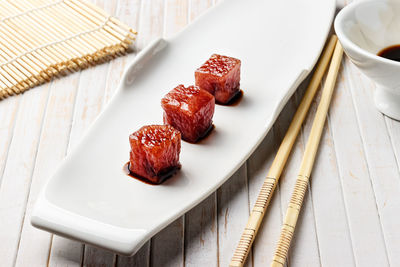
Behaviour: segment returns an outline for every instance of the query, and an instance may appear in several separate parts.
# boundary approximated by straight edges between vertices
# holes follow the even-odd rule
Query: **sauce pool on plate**
[[[377,54],[378,56],[395,61],[400,62],[400,44],[396,45],[394,45],[387,47],[383,49],[379,52]]]
[[[235,106],[239,105],[239,104],[241,101],[243,97],[243,90],[239,89],[239,90],[232,98],[228,103],[224,104],[221,105],[230,106]]]
[[[156,183],[146,178],[139,175],[135,174],[131,172],[129,166],[130,166],[130,162],[128,162],[124,164],[123,168],[123,172],[127,175],[135,179],[147,184],[152,185],[158,185],[170,178],[182,167],[180,166],[175,166],[168,169],[159,176],[159,178],[160,182]]]

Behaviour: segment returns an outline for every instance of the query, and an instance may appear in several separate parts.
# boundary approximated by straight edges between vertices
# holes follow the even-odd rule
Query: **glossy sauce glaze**
[[[130,162],[126,162],[123,167],[123,171],[125,174],[142,182],[151,185],[158,185],[170,178],[182,167],[180,166],[176,167],[172,167],[163,172],[159,175],[159,179],[160,183],[155,183],[139,175],[132,173],[129,168]]]
[[[400,43],[399,45],[395,45],[387,47],[383,49],[378,53],[377,54],[378,56],[395,61],[400,62]]]
[[[221,77],[225,75],[230,71],[237,65],[241,63],[241,61],[235,58],[220,55],[216,54],[213,54],[203,65],[196,70],[197,72],[201,72],[210,74],[216,76]]]
[[[244,94],[243,90],[240,89],[229,101],[228,103],[224,104],[219,103],[220,105],[229,106],[235,106],[239,105],[242,99]]]
[[[212,123],[202,136],[199,137],[195,142],[185,141],[186,142],[192,144],[199,144],[201,141],[205,140],[208,136],[210,136],[215,127]]]
[[[172,126],[180,131],[183,140],[194,143],[205,134],[212,123],[212,118],[214,114],[215,106],[215,100],[212,94],[205,90],[203,90],[196,86],[190,86],[186,87],[183,85],[178,85],[166,95],[161,101],[161,105],[164,111],[163,118],[164,123]]]

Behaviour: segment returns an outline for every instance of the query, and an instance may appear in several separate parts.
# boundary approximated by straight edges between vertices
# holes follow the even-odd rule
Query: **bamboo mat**
[[[126,52],[130,44],[135,40],[136,32],[126,25],[115,18],[107,14],[100,8],[88,2],[81,0],[0,0],[0,100],[12,95],[21,93],[35,86],[48,81],[55,76],[64,75],[111,59]]]

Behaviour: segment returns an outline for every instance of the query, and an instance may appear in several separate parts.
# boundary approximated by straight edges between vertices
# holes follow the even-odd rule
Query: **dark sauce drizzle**
[[[162,172],[158,175],[157,176],[159,179],[159,183],[156,183],[146,178],[131,172],[129,167],[130,163],[131,162],[128,162],[124,164],[123,169],[124,173],[129,176],[144,183],[151,185],[158,185],[160,184],[174,175],[181,167],[182,166],[177,166],[171,167]]]
[[[381,50],[377,55],[384,58],[395,61],[400,62],[400,45],[392,45],[394,46],[390,46]]]
[[[182,139],[184,141],[191,144],[197,144],[201,141],[205,139],[209,136],[210,136],[211,133],[215,127],[214,124],[211,124],[204,134],[201,136],[194,142],[187,141]]]

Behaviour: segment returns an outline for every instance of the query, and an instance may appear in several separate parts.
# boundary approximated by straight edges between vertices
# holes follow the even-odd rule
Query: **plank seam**
[[[185,255],[185,228],[186,228],[185,226],[186,222],[185,217],[186,219],[185,215],[182,215],[182,229],[183,227],[182,231],[182,235],[183,237],[181,241],[182,243],[181,242],[182,250],[182,266],[186,266],[185,261],[186,260]]]
[[[245,181],[247,197],[247,201],[248,215],[250,215],[250,197],[249,180],[249,170],[248,163],[249,159],[247,159],[244,164],[245,170],[244,175],[245,173]],[[248,264],[254,267],[254,261],[253,250],[253,246],[251,246],[248,258],[250,259],[247,261],[252,262]]]
[[[313,200],[312,195],[312,186],[311,188],[312,179],[310,179],[311,174],[305,177],[310,180],[308,183],[307,187],[309,191],[309,192],[306,193],[309,195],[312,212],[313,221],[315,238],[317,245],[317,251],[319,263],[320,266],[322,266],[320,248],[317,230],[317,225],[315,213],[315,209]],[[301,134],[302,144],[302,148],[304,152],[305,150],[306,138],[304,126],[306,122],[306,120],[301,127],[300,134]],[[296,105],[295,110],[297,110],[297,108],[301,99],[299,96],[299,91],[297,90],[294,98],[295,100]],[[310,106],[307,116],[312,112],[309,111],[313,108]],[[309,78],[305,80],[308,85],[309,83]],[[320,152],[318,150],[317,154],[317,158]],[[322,87],[321,83],[319,84],[320,88]],[[315,100],[312,101],[315,103]]]
[[[354,243],[349,221],[348,212],[349,214],[348,208],[346,204],[346,200],[344,196],[343,181],[343,175],[339,166],[338,159],[338,155],[335,143],[334,132],[330,116],[330,110],[327,115],[327,122],[329,127],[332,139],[333,149],[335,153],[335,164],[338,171],[339,177],[338,177],[340,184],[340,189],[344,208],[346,219],[346,224],[349,235],[353,258],[354,264],[357,265],[357,263],[354,250]],[[340,71],[339,70],[338,79],[339,81],[343,80],[342,77],[342,72]],[[344,59],[341,64],[342,66],[342,70],[343,72],[344,64],[343,62],[347,59]]]
[[[309,194],[313,216],[314,220],[312,221],[314,222],[315,236],[317,244],[317,248],[319,263],[320,266],[322,266],[320,246],[319,244],[320,244],[318,237],[317,224],[317,222],[315,214],[315,209],[312,194],[312,188],[311,184],[312,182],[312,178],[308,185],[309,189]]]
[[[162,33],[164,34],[162,34],[165,39],[166,36],[166,32],[167,34],[166,29],[167,24],[166,22],[167,14],[166,16],[167,12],[167,0],[164,0],[163,3],[163,17],[162,22],[163,20]]]
[[[46,266],[49,267],[50,265],[50,258],[52,246],[53,240],[53,236],[55,235],[51,234],[50,241],[50,245],[48,251],[47,261]]]
[[[54,81],[49,82],[51,83],[44,85],[47,86],[41,90],[47,89],[46,107],[44,108],[42,117],[40,130],[38,136],[39,136],[39,140],[36,146],[36,148],[34,156],[34,162],[29,177],[29,191],[27,195],[24,200],[24,211],[22,217],[19,234],[17,247],[15,256],[14,257],[13,264],[15,267],[18,256],[20,247],[21,237],[22,232],[24,227],[24,223],[26,218],[26,210],[28,202],[30,197],[32,182],[33,176],[37,161],[37,158],[39,147],[43,137],[42,135],[43,131],[44,121],[47,116],[47,110],[50,97],[50,88]],[[24,97],[26,96],[25,94]]]
[[[282,180],[284,179],[285,173],[285,169],[284,169],[281,174],[281,178],[283,178],[278,180],[277,188],[275,189],[279,189],[279,199],[278,204],[279,202],[280,221],[280,225],[284,224],[283,223],[285,214],[284,213],[285,211],[283,210],[285,205],[284,206],[284,201],[283,196],[280,192],[280,188]],[[277,139],[278,141],[273,143],[275,144],[274,153],[276,154],[278,149],[277,145],[281,143],[283,139],[283,133],[281,133],[279,129],[279,125],[281,124],[279,118],[278,118],[274,125],[272,129],[273,131],[273,140]],[[290,261],[289,257],[286,257],[285,267],[290,266]],[[291,157],[289,157],[287,162],[285,166],[288,166],[291,159]],[[290,99],[283,109],[286,109],[288,104],[289,104]],[[295,149],[295,148],[296,147],[292,148]]]
[[[305,153],[304,152],[304,130],[303,126],[306,121],[307,120],[305,120],[300,128],[299,136],[297,137],[293,146],[292,152],[296,149],[297,149],[296,145],[299,144],[301,150],[301,154]],[[297,103],[296,99],[297,93],[297,89],[296,91],[292,98],[288,101],[287,106],[292,106],[294,111],[297,109]],[[282,219],[281,223],[282,225],[285,220],[286,209],[284,207],[285,205],[284,200],[281,195],[281,208],[281,217]],[[285,265],[286,266],[291,266],[290,262],[292,257],[292,250],[290,250],[285,257],[286,258]],[[285,132],[279,136],[280,142],[279,141],[280,144],[283,139],[285,134],[289,126],[287,126]],[[285,168],[286,169],[288,165],[289,167],[289,163],[292,159],[293,153],[291,153],[290,157],[286,163]],[[288,201],[288,207],[291,206],[291,199],[289,194]],[[296,207],[298,211],[300,217],[300,210]],[[283,176],[283,173],[280,175]],[[295,184],[294,182],[293,187]],[[297,178],[297,173],[296,176]]]
[[[148,254],[147,257],[148,260],[147,261],[148,264],[147,265],[148,267],[152,266],[152,258],[153,244],[152,239],[153,241],[153,236],[148,242],[147,251],[148,249],[147,254]]]
[[[333,144],[332,149],[334,150],[335,156],[335,164],[336,168],[338,171],[339,177],[336,177],[339,179],[341,196],[342,198],[343,204],[346,220],[346,224],[349,235],[350,243],[352,251],[353,260],[356,265],[356,262],[354,250],[353,237],[352,237],[349,223],[348,212],[345,199],[344,196],[342,180],[341,178],[342,176],[339,166],[338,161],[338,156],[335,145],[335,140],[333,134],[331,123],[330,114],[330,110],[327,115],[327,120],[328,126],[330,130],[332,143]]]
[[[192,20],[191,19],[192,5],[192,1],[190,0],[187,1],[188,5],[186,6],[188,6],[187,11],[187,16],[186,21],[187,19],[187,25],[185,26],[189,25]]]
[[[216,228],[216,234],[217,252],[216,251],[217,266],[220,267],[220,249],[219,244],[220,246],[219,239],[219,224],[218,207],[218,193],[220,192],[220,188],[218,188],[217,191],[214,192],[214,203],[215,201],[214,209]]]
[[[377,201],[375,189],[373,179],[371,173],[371,169],[370,165],[366,151],[365,141],[362,132],[360,124],[360,118],[356,103],[355,103],[352,83],[350,79],[348,82],[351,99],[352,106],[355,112],[357,124],[358,132],[359,135],[362,143],[362,150],[363,154],[365,157],[365,164],[366,162],[368,176],[372,191],[375,202],[376,211],[379,219],[381,233],[383,240],[385,248],[385,254],[389,264],[389,266],[391,265],[390,258],[389,259],[387,244],[384,229],[381,218],[381,216]],[[349,70],[349,68],[344,68],[348,76],[350,75]]]
[[[11,132],[8,143],[7,151],[5,155],[5,161],[3,167],[0,171],[0,187],[1,189],[4,172],[5,171],[8,160],[9,153],[12,142],[14,135],[14,131],[16,126],[16,122],[18,115],[20,111],[20,102],[22,102],[21,98],[24,96],[15,96],[18,97],[17,102],[17,104],[15,116],[12,123]]]
[[[82,243],[81,250],[81,255],[84,255],[85,247]],[[80,266],[83,266],[84,262],[84,258],[81,256]]]
[[[393,135],[391,128],[388,124],[390,122],[387,120],[391,120],[390,118],[385,115],[384,116],[384,120],[386,129],[388,133],[388,135],[391,145],[395,159],[397,168],[397,171],[400,177],[399,158],[397,154],[397,150],[395,148],[394,139],[392,135]]]

